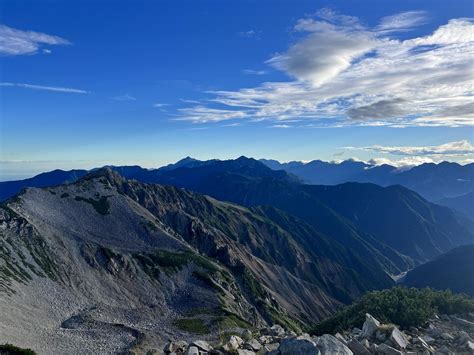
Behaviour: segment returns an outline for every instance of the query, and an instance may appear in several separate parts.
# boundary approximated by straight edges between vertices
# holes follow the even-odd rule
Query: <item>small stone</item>
[[[401,355],[402,353],[402,352],[394,348],[387,345],[388,344],[383,343],[378,346],[377,351],[381,353],[381,354],[390,355]]]
[[[460,345],[464,345],[465,344],[469,341],[471,340],[470,337],[467,332],[464,331],[460,331],[458,334],[457,341]]]

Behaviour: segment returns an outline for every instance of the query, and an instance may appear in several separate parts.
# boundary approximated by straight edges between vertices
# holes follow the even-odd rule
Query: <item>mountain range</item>
[[[297,176],[307,183],[319,185],[335,185],[347,182],[364,182],[373,183],[381,186],[402,185],[418,193],[428,200],[433,201],[460,196],[474,191],[474,163],[465,165],[449,162],[442,162],[438,164],[427,163],[407,168],[398,168],[387,164],[375,165],[358,161],[348,160],[338,163],[326,162],[319,160],[314,160],[307,163],[299,162],[279,163],[278,161],[261,159],[259,160],[274,170],[284,170]]]
[[[79,349],[95,349],[99,340],[111,352],[144,343],[161,344],[168,338],[189,338],[192,333],[216,334],[226,329],[252,327],[277,323],[293,329],[305,328],[371,290],[391,287],[398,275],[415,268],[413,273],[455,247],[474,243],[473,223],[461,213],[430,202],[414,191],[399,185],[384,187],[370,183],[351,182],[330,186],[305,184],[301,177],[283,170],[274,170],[256,159],[241,157],[234,160],[200,161],[190,158],[162,168],[149,170],[136,166],[108,167],[92,170],[56,171],[18,182],[0,183],[3,198],[9,197],[0,207],[0,294],[0,311],[6,320],[0,326],[0,332],[24,345],[25,339],[44,351],[51,348],[58,352],[75,352]],[[71,341],[62,341],[66,335]]]

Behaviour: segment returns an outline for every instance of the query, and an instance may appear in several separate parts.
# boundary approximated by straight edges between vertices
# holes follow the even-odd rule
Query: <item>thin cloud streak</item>
[[[84,90],[72,88],[58,87],[51,86],[35,85],[31,84],[19,83],[1,82],[0,87],[16,87],[36,90],[40,90],[56,92],[69,93],[84,94],[88,94],[91,92]]]

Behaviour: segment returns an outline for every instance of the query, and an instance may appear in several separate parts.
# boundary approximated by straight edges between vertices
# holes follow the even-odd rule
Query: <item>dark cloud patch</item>
[[[406,114],[406,112],[403,106],[406,101],[404,99],[396,98],[398,99],[385,100],[381,100],[369,105],[363,106],[358,107],[349,109],[346,113],[349,118],[356,120],[377,119],[392,118],[402,116]]]

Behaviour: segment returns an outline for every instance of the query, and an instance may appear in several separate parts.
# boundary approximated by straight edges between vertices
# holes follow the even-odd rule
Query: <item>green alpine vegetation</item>
[[[426,323],[427,320],[436,313],[447,314],[452,314],[465,313],[474,311],[474,299],[462,294],[454,294],[450,291],[438,291],[428,288],[423,289],[400,287],[395,287],[387,290],[369,292],[360,299],[351,305],[344,308],[331,317],[317,324],[311,329],[311,333],[318,335],[328,333],[332,334],[336,332],[341,331],[355,327],[361,328],[367,312],[382,322],[395,324],[403,328],[407,328],[411,326],[419,327]]]

